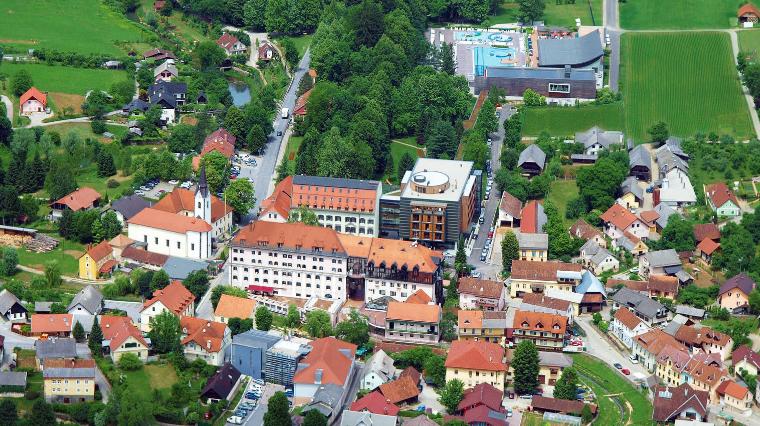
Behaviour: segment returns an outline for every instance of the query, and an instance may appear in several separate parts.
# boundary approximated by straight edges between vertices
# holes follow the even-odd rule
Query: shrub
[[[24,398],[28,400],[34,400],[39,398],[40,397],[40,393],[38,391],[30,390],[25,393]]]
[[[101,120],[94,120],[91,122],[91,126],[93,133],[98,134],[103,134],[107,129],[105,122]]]
[[[108,179],[107,183],[107,187],[112,189],[120,186],[120,183],[114,179]]]
[[[118,364],[120,369],[127,371],[133,371],[138,370],[142,368],[142,363],[140,359],[135,354],[131,353],[123,354],[119,359]]]

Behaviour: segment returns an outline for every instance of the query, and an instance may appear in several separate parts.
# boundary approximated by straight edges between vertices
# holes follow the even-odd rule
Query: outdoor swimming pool
[[[454,37],[455,41],[468,41],[482,43],[508,43],[512,41],[513,37],[500,32],[474,31],[454,31]]]
[[[476,47],[473,51],[473,57],[474,71],[475,75],[481,76],[484,75],[485,68],[491,66],[507,66],[505,67],[515,66],[516,62],[516,53],[514,49],[510,48],[484,47]]]

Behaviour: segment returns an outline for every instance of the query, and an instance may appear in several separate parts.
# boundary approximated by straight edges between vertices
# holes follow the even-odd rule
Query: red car
[[[626,368],[624,368],[620,371],[625,375],[630,375],[630,370]]]

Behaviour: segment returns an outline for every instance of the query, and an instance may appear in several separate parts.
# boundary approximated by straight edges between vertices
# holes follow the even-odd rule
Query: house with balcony
[[[410,343],[434,344],[438,342],[440,337],[441,306],[437,305],[426,305],[402,302],[390,301],[388,307],[386,314],[386,321],[385,338],[388,340]]]
[[[511,298],[520,297],[527,293],[543,293],[548,290],[559,290],[572,292],[582,279],[582,266],[578,264],[555,261],[539,262],[535,262],[519,260],[512,260],[512,272],[507,282],[510,292]]]
[[[458,339],[461,340],[483,341],[497,343],[503,346],[505,342],[507,323],[507,311],[501,311],[461,310],[458,310]]]
[[[191,317],[181,317],[180,322],[182,334],[181,344],[186,358],[190,360],[199,359],[203,359],[207,364],[221,367],[229,358],[229,350],[232,340],[232,336],[229,328],[223,323],[209,321],[201,318]]]
[[[507,337],[516,345],[525,340],[532,341],[539,351],[561,351],[564,346],[566,336],[568,329],[568,321],[567,317],[539,312],[535,312],[516,310],[514,316],[512,327],[507,333]]]

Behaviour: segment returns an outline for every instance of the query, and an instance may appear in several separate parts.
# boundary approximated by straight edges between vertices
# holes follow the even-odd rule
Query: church
[[[128,220],[128,237],[136,241],[144,243],[146,251],[172,256],[204,260],[212,258],[212,241],[230,230],[232,222],[232,209],[216,197],[211,194],[207,184],[205,166],[201,170],[197,188],[194,193],[188,190],[176,189],[153,206],[144,209]]]

